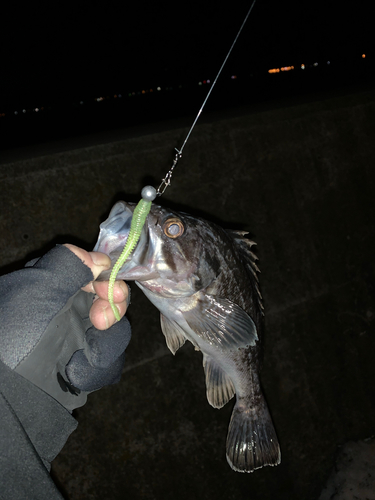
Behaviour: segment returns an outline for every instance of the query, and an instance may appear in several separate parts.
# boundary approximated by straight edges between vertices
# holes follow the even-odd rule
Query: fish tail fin
[[[255,409],[241,404],[237,401],[233,411],[229,427],[226,446],[227,460],[232,469],[238,472],[252,472],[257,469],[267,465],[274,466],[279,464],[281,460],[281,454],[279,445],[275,430],[265,400],[261,394],[260,405]]]

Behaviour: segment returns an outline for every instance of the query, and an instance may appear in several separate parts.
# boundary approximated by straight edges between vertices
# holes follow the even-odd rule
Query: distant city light
[[[159,92],[163,91],[164,92],[172,91],[178,88],[178,89],[187,88],[188,86],[180,84],[174,87],[170,86],[163,87],[159,86],[154,89],[146,89],[130,92],[124,95],[130,97],[142,95],[149,93],[153,93],[155,90]],[[42,112],[46,109],[44,107],[32,107],[27,109],[25,108],[19,111],[13,111],[14,116],[21,114]],[[267,70],[269,74],[276,74],[282,72],[286,72],[294,70],[295,66],[286,66]],[[123,98],[122,94],[114,94],[110,96],[96,97],[92,99],[95,102],[99,102],[112,99]],[[304,70],[307,68],[317,67],[319,63],[317,62],[306,64],[302,63],[299,69]],[[199,86],[206,85],[212,82],[208,79],[197,82]],[[71,104],[78,104],[83,105],[86,101],[81,100]],[[3,117],[12,113],[12,112],[8,113],[1,112],[0,117]],[[237,75],[231,75],[231,80],[237,80]],[[362,60],[366,58],[366,54],[362,52],[361,56]],[[325,64],[330,65],[332,61],[328,60]],[[49,106],[47,109],[52,109]]]
[[[284,72],[294,70],[294,66],[284,66],[286,67],[276,68],[275,68],[268,70],[268,73],[279,73],[280,71]]]

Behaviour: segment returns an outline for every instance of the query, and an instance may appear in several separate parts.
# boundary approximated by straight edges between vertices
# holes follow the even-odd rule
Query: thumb
[[[71,244],[65,244],[64,246],[74,253],[87,267],[89,267],[94,277],[94,280],[100,275],[102,271],[109,269],[111,265],[111,261],[109,257],[105,254],[100,252],[88,252],[81,248]],[[90,290],[86,290],[94,293],[96,292],[92,290],[89,284]]]

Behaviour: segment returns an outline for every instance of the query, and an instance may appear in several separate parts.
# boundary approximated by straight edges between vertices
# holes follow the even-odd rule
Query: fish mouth
[[[99,281],[105,281],[109,279],[112,270],[123,250],[126,244],[130,231],[133,214],[136,204],[120,201],[114,205],[107,219],[101,224],[98,239],[93,251],[101,252],[109,256],[111,260],[111,265],[110,269],[103,271],[97,279]],[[149,214],[143,227],[137,244],[134,250],[126,260],[117,275],[116,279],[121,279],[142,281],[157,278],[158,274],[152,265],[152,258],[154,247],[153,243],[149,230],[149,219],[155,218]]]

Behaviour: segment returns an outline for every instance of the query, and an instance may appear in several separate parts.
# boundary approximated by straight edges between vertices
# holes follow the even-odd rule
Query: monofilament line
[[[233,48],[236,43],[249,16],[255,4],[256,0],[254,0],[249,10],[246,15],[244,20],[230,48],[220,68],[210,89],[196,117],[188,133],[182,146],[179,151],[180,156],[182,155],[182,151],[196,123],[199,118],[208,99],[222,71],[231,53]]]
[[[210,89],[207,94],[199,111],[179,151],[176,147],[176,152],[172,167],[170,169],[164,179],[163,178],[161,183],[157,190],[157,196],[161,196],[165,192],[166,188],[170,185],[173,171],[182,155],[182,152],[198,120],[209,97],[224,67],[231,53],[233,48],[236,43],[249,16],[255,4],[256,0],[253,1],[231,46],[218,72]]]

